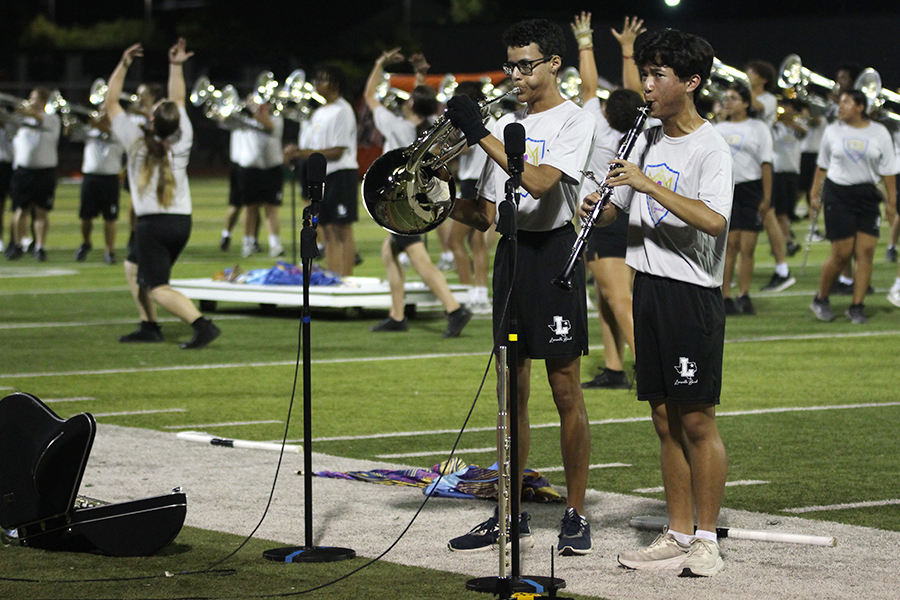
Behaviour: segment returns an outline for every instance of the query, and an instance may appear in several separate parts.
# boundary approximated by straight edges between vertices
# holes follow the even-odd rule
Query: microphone
[[[317,152],[310,155],[307,161],[307,179],[309,187],[309,191],[310,201],[314,203],[322,202],[323,196],[327,162],[325,156]]]
[[[513,176],[519,175],[524,172],[525,136],[525,131],[523,126],[519,123],[510,123],[504,127],[504,141],[507,158],[509,174]]]

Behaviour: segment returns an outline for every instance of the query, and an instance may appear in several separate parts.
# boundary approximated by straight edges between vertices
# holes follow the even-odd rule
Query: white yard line
[[[725,486],[728,487],[769,484],[771,482],[760,480],[737,480],[730,482],[726,482]],[[650,488],[642,488],[634,489],[633,492],[638,493],[660,493],[664,492],[664,487],[652,487]]]
[[[826,511],[841,510],[872,507],[895,505],[900,505],[900,499],[888,499],[890,500],[870,501],[829,505],[821,505],[805,507],[782,509],[782,512],[797,514]]]
[[[283,424],[283,420],[262,420],[258,421],[227,422],[219,423],[202,424],[174,425],[165,426],[162,428],[171,430],[182,429],[201,429],[217,427],[237,426],[263,424]]]

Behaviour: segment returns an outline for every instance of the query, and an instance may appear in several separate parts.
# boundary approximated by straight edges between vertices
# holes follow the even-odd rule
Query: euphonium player
[[[663,123],[642,133],[631,154],[632,161],[619,160],[606,181],[614,190],[612,201],[597,220],[599,225],[609,224],[621,210],[629,213],[627,263],[636,270],[633,299],[638,399],[650,403],[652,420],[661,443],[661,465],[670,527],[647,548],[618,554],[619,564],[632,569],[675,569],[683,576],[712,576],[724,567],[717,544],[716,525],[725,483],[728,459],[714,419],[721,390],[725,316],[721,288],[733,185],[731,152],[723,139],[697,111],[693,97],[709,76],[714,56],[712,47],[703,38],[671,29],[643,33],[635,40],[634,59],[640,70],[645,98],[651,104],[650,115]],[[580,214],[586,218],[601,196],[593,194],[586,198]]]
[[[540,18],[512,25],[503,36],[508,58],[503,67],[527,108],[501,117],[492,133],[485,128],[479,106],[468,96],[453,96],[448,102],[447,116],[465,135],[470,146],[477,144],[489,155],[475,198],[458,200],[450,217],[485,231],[494,223],[499,203],[504,202],[509,169],[503,140],[505,127],[515,121],[525,128],[526,154],[518,213],[517,269],[515,275],[515,297],[510,300],[510,310],[518,319],[518,363],[516,367],[518,391],[519,471],[511,487],[519,491],[529,451],[528,408],[532,359],[543,359],[561,424],[561,448],[567,488],[567,507],[562,520],[558,551],[565,555],[591,553],[590,527],[583,515],[590,453],[590,431],[580,383],[580,359],[588,350],[584,270],[578,270],[571,294],[550,283],[569,256],[577,236],[572,221],[577,205],[582,170],[587,170],[594,142],[595,118],[559,94],[557,78],[566,46],[564,33],[558,26]],[[499,242],[493,267],[494,333],[496,340],[512,276],[508,270],[509,240],[504,236]],[[497,543],[499,529],[496,514],[464,535],[449,541],[450,550],[472,551],[490,548]],[[520,548],[533,547],[527,512],[520,515]]]

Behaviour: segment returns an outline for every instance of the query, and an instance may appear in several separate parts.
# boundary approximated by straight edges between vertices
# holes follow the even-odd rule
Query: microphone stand
[[[295,161],[290,161],[291,183],[291,213],[292,247],[292,265],[297,265],[297,238],[296,215],[296,204],[297,172],[297,165]]]
[[[303,228],[301,232],[301,251],[303,282],[303,301],[301,317],[303,368],[303,413],[304,435],[303,447],[304,463],[303,471],[304,481],[305,516],[305,545],[297,547],[283,547],[264,551],[263,556],[269,560],[290,563],[311,563],[332,562],[354,558],[355,550],[336,547],[315,547],[313,541],[312,462],[311,373],[310,340],[311,341],[309,291],[313,259],[318,256],[316,227],[318,222],[318,212],[322,197],[322,182],[317,185],[310,184],[310,204],[303,210]]]
[[[512,481],[507,490],[509,497],[509,513],[505,521],[500,519],[500,573],[498,577],[485,577],[468,580],[465,588],[469,590],[494,594],[501,600],[509,600],[519,593],[538,594],[549,591],[550,597],[555,597],[557,590],[565,587],[565,581],[554,577],[552,571],[550,577],[521,575],[520,557],[519,522],[522,482],[519,476],[519,450],[518,403],[517,300],[515,283],[517,259],[517,212],[520,199],[521,172],[511,166],[516,163],[508,157],[510,176],[505,185],[505,201],[499,204],[498,231],[507,242],[507,267],[509,276],[508,309],[504,314],[500,329],[500,337],[496,342],[495,353],[498,358],[499,393],[507,397],[499,399],[499,405],[506,403],[507,415],[503,415],[502,407],[498,416],[498,429],[502,428],[502,421],[508,421],[507,430],[509,438],[509,470]],[[503,458],[507,454],[502,436],[498,436],[498,479],[502,478]],[[505,545],[502,541],[506,533],[507,521],[509,525],[510,573],[506,573]],[[502,517],[504,499],[498,490],[498,514]]]

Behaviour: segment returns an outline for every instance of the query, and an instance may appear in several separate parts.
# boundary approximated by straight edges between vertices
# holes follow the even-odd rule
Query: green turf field
[[[166,343],[122,346],[115,339],[138,323],[121,267],[103,264],[99,227],[94,228],[94,250],[84,264],[72,260],[78,244],[77,184],[61,183],[48,234],[48,262],[0,260],[0,393],[21,390],[57,402],[50,405],[63,418],[86,410],[99,422],[171,432],[203,428],[219,436],[255,440],[281,440],[290,399],[298,351],[299,311],[221,302],[212,317],[223,330],[223,336],[202,352],[182,352],[176,344],[191,337],[190,327],[161,312]],[[726,507],[900,531],[898,441],[900,405],[896,382],[900,312],[884,298],[897,273],[896,265],[884,262],[885,230],[877,251],[873,284],[877,292],[866,300],[868,324],[856,327],[842,316],[850,298],[834,295],[835,323],[818,323],[808,308],[829,245],[813,244],[805,274],[800,271],[802,252],[789,260],[799,283],[779,295],[754,294],[758,316],[728,317],[720,426],[730,459]],[[407,334],[373,334],[368,329],[385,315],[374,311],[355,319],[330,311],[313,315],[312,330],[314,436],[318,453],[429,466],[442,461],[475,398],[490,357],[490,318],[477,316],[458,339],[443,340],[444,316],[437,314],[418,315]],[[292,593],[319,585],[362,564],[362,560],[312,568],[288,581],[276,576],[279,568],[258,561],[260,540],[221,566],[237,574],[115,583],[41,584],[0,581],[0,598],[179,597]],[[646,410],[629,391],[585,391],[592,428],[592,464],[624,463],[630,467],[592,469],[589,485],[596,490],[661,498],[657,443]],[[9,546],[0,549],[0,575],[45,580],[118,578],[202,568],[231,551],[240,540],[224,534],[188,529],[158,558],[122,559],[46,552]],[[226,267],[259,268],[273,264],[266,255],[241,260],[238,242],[227,255],[218,248],[227,197],[226,180],[193,178],[194,228],[191,242],[174,270],[173,278],[209,277]],[[383,564],[312,595],[323,598],[378,597],[390,586],[393,598],[478,596],[464,591],[465,576]],[[557,419],[542,368],[534,368],[531,399],[532,449],[529,467],[540,470],[560,467]],[[490,464],[496,406],[490,377],[459,446],[462,459],[478,464]],[[382,277],[379,249],[385,235],[363,212],[355,233],[363,261],[354,275]],[[598,324],[592,319],[592,353],[582,361],[582,380],[590,379],[602,361]],[[754,290],[765,284],[774,269],[767,240],[761,235]],[[282,237],[290,257],[290,187],[286,187]],[[289,440],[302,439],[300,412],[294,412]],[[426,580],[433,588],[396,586],[395,581]],[[550,470],[550,482],[562,487],[563,473]],[[127,234],[122,231],[117,249],[121,261]],[[431,255],[438,257],[437,241],[431,236]],[[804,221],[795,227],[799,238],[805,231]]]

